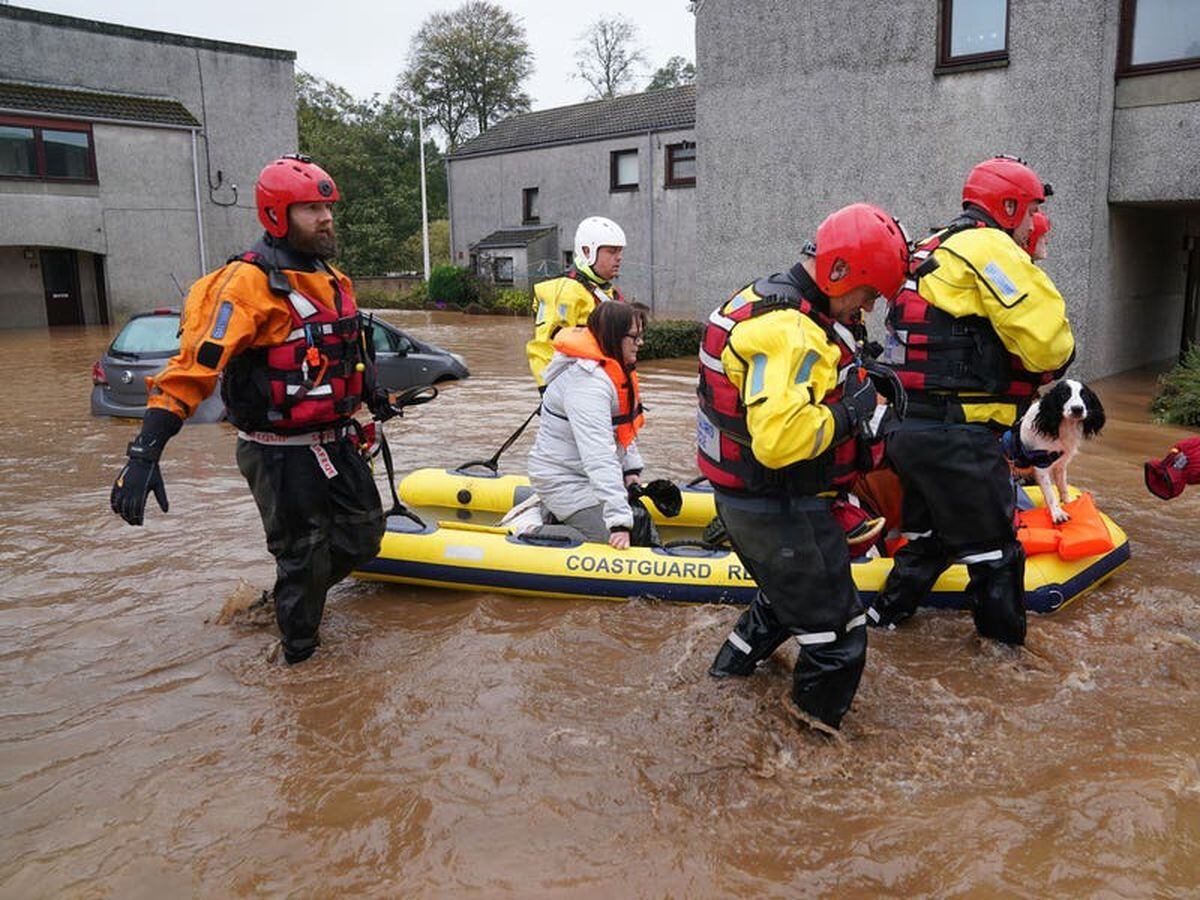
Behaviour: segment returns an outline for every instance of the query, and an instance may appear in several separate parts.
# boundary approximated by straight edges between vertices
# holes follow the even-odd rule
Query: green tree
[[[638,67],[646,63],[646,58],[637,43],[637,26],[623,15],[597,18],[577,39],[579,46],[576,51],[577,75],[589,85],[592,99],[609,99],[629,91],[638,73]]]
[[[481,0],[469,0],[454,11],[434,13],[427,18],[413,41],[407,67],[397,81],[397,94],[424,111],[444,134],[451,150],[462,141],[484,131],[502,117],[529,109],[530,99],[520,86],[533,71],[533,59],[522,23],[499,5]]]
[[[297,76],[297,114],[300,149],[328,170],[338,184],[341,197],[335,212],[340,246],[340,263],[352,274],[376,274],[402,268],[404,241],[420,228],[420,166],[417,122],[393,102],[383,102],[377,97],[361,102],[339,86],[301,71]],[[430,218],[445,217],[447,192],[444,167],[436,143],[426,140],[426,169]]]
[[[654,72],[645,90],[653,90],[676,87],[689,84],[694,84],[696,75],[693,63],[680,56],[672,56],[663,66]]]
[[[429,222],[429,233],[431,269],[451,264],[450,232],[448,219],[439,219]],[[423,268],[423,241],[419,226],[417,231],[410,235],[402,244],[400,250],[400,269],[421,272]]]

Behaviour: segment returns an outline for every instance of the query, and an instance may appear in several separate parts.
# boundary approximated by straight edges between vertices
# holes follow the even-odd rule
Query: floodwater
[[[0,454],[0,887],[3,897],[241,895],[724,897],[885,895],[1195,896],[1200,887],[1200,606],[1200,488],[1168,504],[1146,493],[1139,468],[1185,432],[1146,424],[1151,375],[1122,376],[1097,385],[1112,415],[1105,435],[1087,447],[1071,474],[1130,534],[1134,560],[1104,586],[1053,617],[1032,617],[1028,650],[979,644],[966,613],[924,612],[896,633],[871,633],[866,677],[839,739],[797,728],[784,705],[793,650],[785,647],[751,680],[715,683],[705,669],[739,611],[730,607],[521,599],[348,581],[331,592],[318,656],[293,670],[270,658],[276,638],[268,626],[214,621],[226,600],[274,580],[257,513],[234,461],[234,436],[225,426],[189,426],[170,444],[163,467],[172,510],[149,509],[146,528],[128,528],[108,511],[109,486],[136,425],[88,416],[89,369],[110,329],[0,331],[0,376],[9,387]],[[467,356],[474,376],[389,427],[402,469],[485,458],[537,403],[521,352],[529,321],[402,312],[395,322]],[[641,442],[651,475],[692,475],[693,363],[681,361],[642,367],[649,423]],[[527,436],[504,456],[503,469],[523,471]]]

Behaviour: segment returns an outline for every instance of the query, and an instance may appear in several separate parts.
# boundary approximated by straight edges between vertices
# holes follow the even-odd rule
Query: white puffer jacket
[[[633,517],[624,483],[624,474],[641,472],[643,463],[634,441],[623,451],[615,440],[612,419],[620,410],[616,389],[598,361],[572,357],[556,352],[544,372],[547,388],[543,397],[537,437],[528,459],[528,470],[531,483],[547,508],[561,519],[590,506],[602,504],[605,524],[609,527],[632,527]]]

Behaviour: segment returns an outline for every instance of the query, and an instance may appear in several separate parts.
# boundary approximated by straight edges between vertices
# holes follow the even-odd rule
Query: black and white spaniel
[[[1104,409],[1097,395],[1084,384],[1075,380],[1065,379],[1057,382],[1043,393],[1029,408],[1020,421],[1019,446],[1010,448],[1015,451],[1009,454],[1018,467],[1030,466],[1055,523],[1063,523],[1071,517],[1060,506],[1067,501],[1067,468],[1084,440],[1099,434],[1106,421]]]

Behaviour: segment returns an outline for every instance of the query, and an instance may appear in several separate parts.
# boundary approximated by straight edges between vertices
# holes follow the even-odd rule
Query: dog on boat
[[[1033,475],[1056,524],[1066,522],[1071,517],[1061,507],[1068,500],[1067,470],[1083,441],[1099,434],[1106,421],[1105,413],[1099,397],[1082,382],[1064,378],[1044,390],[1039,399],[1033,402],[1020,420],[1019,445],[1012,448],[1010,439],[1006,441],[1009,456],[1017,467],[1032,466]]]

